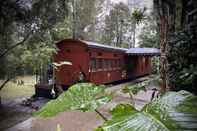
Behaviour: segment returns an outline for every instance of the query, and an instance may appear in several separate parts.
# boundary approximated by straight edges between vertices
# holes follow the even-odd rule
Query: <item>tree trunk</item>
[[[161,82],[161,92],[165,92],[168,88],[168,84],[167,69],[167,59],[166,55],[167,51],[166,49],[167,45],[167,41],[168,27],[168,20],[169,10],[167,6],[164,2],[163,0],[154,0],[154,5],[156,8],[157,13],[158,17],[159,28],[160,40],[160,50],[161,54],[160,61],[160,76],[162,81]]]
[[[160,26],[160,49],[161,53],[160,62],[160,76],[162,80],[161,87],[161,91],[164,92],[168,89],[167,76],[167,63],[166,50],[167,40],[168,26],[168,22],[166,16],[161,16],[160,19],[160,23],[161,21]]]
[[[133,36],[133,44],[132,48],[135,48],[135,43],[136,31],[136,22],[134,23]]]
[[[73,21],[72,28],[72,33],[73,37],[72,35],[73,39],[76,39],[76,25],[77,21],[76,14],[76,7],[77,9],[76,5],[76,1],[74,0],[72,2],[73,10],[72,15],[73,19],[72,17]]]

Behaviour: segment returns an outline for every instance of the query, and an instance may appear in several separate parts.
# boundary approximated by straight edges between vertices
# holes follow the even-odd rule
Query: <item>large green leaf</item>
[[[111,98],[111,96],[110,95],[105,93],[105,88],[102,86],[97,86],[93,84],[89,83],[80,83],[72,86],[65,92],[60,95],[56,100],[52,100],[49,102],[42,108],[37,112],[34,113],[35,116],[47,117],[56,115],[57,114],[60,112],[62,112],[68,110],[75,110],[90,111],[94,110],[99,106],[108,102]]]
[[[138,83],[137,83],[133,85],[129,85],[125,86],[122,90],[123,93],[131,93],[135,95],[140,91],[142,91],[140,90],[146,91],[146,89],[150,82],[150,79],[149,81],[145,81]]]
[[[197,131],[197,97],[192,95],[192,94],[185,91],[181,91],[177,92],[169,92],[164,95],[160,98],[154,100],[150,103],[145,106],[140,112],[135,109],[130,105],[126,104],[122,104],[118,105],[111,111],[112,115],[112,119],[108,121],[107,121],[100,127],[95,130],[100,131]]]
[[[130,92],[135,95],[136,94],[140,91],[142,91],[140,90],[146,91],[146,89],[149,83],[149,81],[146,81],[132,85],[130,85],[126,86],[122,89],[123,93],[129,93]]]

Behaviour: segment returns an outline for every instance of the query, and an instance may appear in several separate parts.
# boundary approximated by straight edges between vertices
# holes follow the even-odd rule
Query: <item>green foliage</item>
[[[67,15],[68,9],[67,0],[45,0],[27,1],[7,0],[5,1],[1,1],[0,4],[1,9],[0,10],[1,17],[0,24],[0,58],[1,62],[0,69],[1,78],[5,79],[6,78],[12,78],[25,72],[29,72],[33,73],[36,67],[47,62],[45,61],[50,61],[51,54],[54,53],[54,40],[52,37],[52,28],[58,23],[62,22]]]
[[[134,93],[134,95],[138,93],[138,92],[142,90],[146,91],[146,89],[149,83],[149,81],[146,81],[132,85],[128,86],[126,86],[122,89],[123,93],[127,93],[132,92],[133,95]]]
[[[151,59],[152,61],[151,60],[152,64],[152,73],[155,74],[159,74],[160,68],[160,61],[159,57],[154,57]]]
[[[143,21],[142,31],[140,33],[138,37],[139,41],[138,43],[140,47],[156,48],[160,48],[159,36],[157,24],[155,18],[154,19],[152,12],[151,15],[147,17],[147,19]],[[152,59],[153,73],[158,74],[159,72],[159,68],[160,64],[159,59],[158,57],[153,57]]]
[[[197,118],[197,109],[196,111],[197,106],[196,101],[197,101],[197,97],[192,95],[191,93],[184,91],[181,91],[177,92],[168,92],[160,98],[155,99],[150,103],[145,106],[141,111],[136,110],[135,108],[130,105],[126,104],[122,104],[118,105],[111,111],[112,117],[112,119],[107,121],[101,126],[96,129],[96,131],[121,131],[119,130],[128,131],[162,131],[173,131],[194,130],[192,131],[197,130],[196,122]]]
[[[47,44],[43,42],[36,45],[35,45],[33,49],[31,49],[25,48],[23,53],[22,53],[20,57],[21,59],[21,63],[22,61],[24,66],[28,66],[29,69],[30,67],[33,71],[34,72],[42,67],[42,65],[46,65],[51,62],[52,55],[55,53],[56,53],[56,51],[55,47],[52,46],[52,43],[51,45],[47,45]]]
[[[110,45],[114,44],[114,46],[119,46],[119,47],[123,46],[126,47],[125,43],[129,44],[127,43],[129,42],[125,40],[125,38],[124,34],[128,32],[129,20],[129,9],[127,5],[123,3],[119,3],[112,6],[114,7],[110,10],[109,15],[106,15],[105,18],[105,24],[104,31],[102,35],[102,40],[101,40],[103,43],[112,44]],[[124,43],[124,45],[121,44]]]
[[[97,86],[93,84],[89,83],[80,83],[72,86],[65,92],[60,95],[56,100],[52,100],[49,102],[37,112],[34,113],[35,116],[46,117],[54,116],[60,112],[62,112],[68,110],[76,110],[89,111],[93,111],[99,106],[108,102],[111,98],[111,96],[105,93],[105,87],[103,86]]]
[[[141,47],[159,48],[159,36],[157,24],[155,19],[152,15],[154,14],[151,14],[151,15],[147,17],[147,19],[143,21],[143,25],[142,30],[140,33],[139,38],[138,36],[139,40],[139,43],[138,43],[140,46]]]
[[[100,13],[100,9],[102,5],[103,0],[71,0],[71,5],[72,11],[70,15],[72,15],[71,18],[72,18],[71,23],[72,21],[72,28],[73,38],[78,39],[92,40],[96,39],[95,35],[96,31],[95,27],[97,23],[96,23],[98,19],[97,18],[98,13]]]
[[[135,9],[132,13],[132,20],[133,18],[138,25],[142,20],[143,20],[145,15],[144,14],[145,10],[147,9],[145,7],[143,10],[139,9]]]
[[[65,17],[64,21],[62,22],[57,23],[53,28],[52,27],[51,33],[53,40],[57,42],[66,38],[72,38],[72,25],[71,21],[69,17]]]
[[[197,55],[196,44],[194,41],[193,36],[194,35],[189,32],[184,31],[180,31],[180,32],[174,34],[170,39],[169,44],[167,57],[168,61],[168,73],[170,85],[174,90],[180,90],[184,89],[192,92],[197,93],[197,87],[196,89],[197,82],[196,84],[197,78],[197,65],[196,61]]]

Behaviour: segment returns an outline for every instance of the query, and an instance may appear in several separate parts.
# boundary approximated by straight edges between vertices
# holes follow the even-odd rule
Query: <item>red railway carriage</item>
[[[51,87],[54,85],[59,88],[60,87],[66,87],[80,81],[87,81],[92,82],[98,84],[104,84],[122,80],[124,79],[128,79],[146,75],[151,73],[151,56],[159,55],[160,51],[158,49],[150,48],[130,48],[132,49],[119,48],[100,44],[93,42],[80,40],[66,39],[61,41],[56,44],[58,48],[57,54],[54,55],[54,63],[60,63],[65,61],[69,61],[72,65],[65,65],[63,64],[56,69],[51,72],[50,78],[42,79],[46,81],[41,81],[35,86],[36,90],[36,96],[46,96],[50,95]]]
[[[72,65],[64,65],[60,67],[59,68],[56,72],[55,74],[56,76],[57,84],[64,85],[70,85],[78,81],[80,81],[80,80],[82,76],[84,80],[100,84],[109,83],[127,78],[125,66],[125,60],[126,56],[125,51],[126,53],[127,49],[121,48],[117,48],[109,46],[98,44],[93,42],[78,40],[66,39],[56,44],[59,49],[58,53],[55,56],[55,62],[66,61],[68,61],[72,63]]]
[[[130,49],[120,48],[104,45],[93,42],[80,40],[66,39],[56,44],[59,49],[58,53],[55,56],[55,62],[70,61],[73,65],[64,65],[60,67],[55,73],[56,79],[56,83],[60,85],[71,85],[83,79],[83,80],[88,81],[99,84],[111,83],[112,82],[130,78],[133,78],[145,75],[151,73],[151,56],[155,55],[159,55],[159,50],[154,48],[132,48]]]
[[[152,68],[151,61],[152,56],[159,56],[160,54],[160,50],[155,48],[131,48],[126,51],[127,57],[126,59],[128,68],[127,69],[127,73],[128,73],[130,78],[133,78],[149,74],[152,72]]]

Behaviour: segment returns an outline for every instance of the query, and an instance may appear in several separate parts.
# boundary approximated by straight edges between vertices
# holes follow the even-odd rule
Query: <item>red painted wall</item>
[[[131,56],[127,57],[127,60],[132,62],[130,62],[132,65],[132,69],[129,69],[129,73],[128,71],[129,77],[133,77],[142,76],[148,74],[150,74],[152,69],[151,68],[151,57],[149,56]]]
[[[124,61],[124,56],[125,54],[120,52],[106,51],[108,50],[97,49],[91,48],[89,52],[91,54],[89,58],[89,60],[94,59],[99,60],[97,59],[101,59],[103,67],[102,68],[98,68],[95,70],[91,69],[90,63],[89,66],[89,80],[96,83],[109,83],[115,81],[121,80],[127,78],[122,76],[123,68],[125,64]],[[110,66],[106,66],[105,63],[106,59],[108,61],[112,61],[112,65]],[[122,63],[122,64],[118,66],[118,63]],[[117,63],[115,62],[116,60],[117,62]]]
[[[57,84],[66,85],[70,85],[74,83],[78,78],[78,74],[81,70],[82,71],[87,74],[88,68],[88,56],[87,49],[84,44],[77,42],[69,41],[65,41],[63,42],[58,44],[60,49],[59,50],[55,56],[55,62],[64,61],[69,61],[73,64],[71,65],[64,65],[60,67],[56,71],[55,76],[56,74],[56,80]]]
[[[151,72],[151,57],[147,56],[127,56],[124,52],[108,50],[99,48],[90,48],[84,43],[80,41],[74,40],[65,40],[57,44],[59,50],[57,53],[54,58],[55,62],[65,61],[69,61],[73,64],[71,65],[64,65],[58,68],[55,73],[56,77],[56,83],[62,85],[72,85],[78,80],[79,72],[83,72],[86,76],[86,80],[95,83],[100,84],[109,83],[111,82],[143,75],[148,74]],[[92,59],[94,59],[96,63],[96,66],[93,70]],[[101,63],[102,67],[99,67],[100,63]],[[105,64],[107,63],[112,63],[110,64]],[[131,67],[127,65],[132,65]]]
[[[86,79],[88,81],[90,81],[94,83],[102,84],[120,80],[122,79],[126,79],[126,75],[122,74],[124,73],[123,67],[125,66],[125,62],[124,57],[125,59],[125,53],[117,51],[116,52],[114,51],[97,48],[88,48],[87,45],[79,41],[67,40],[65,41],[60,42],[62,43],[58,43],[59,50],[55,56],[55,62],[64,61],[69,61],[73,64],[71,65],[64,65],[58,68],[59,69],[55,72],[57,85],[58,84],[63,85],[69,85],[73,84],[78,80],[79,72],[81,72],[85,73]],[[98,68],[98,67],[94,70],[92,70],[91,63],[91,59],[96,59],[96,63],[99,59],[102,59],[102,63],[103,67],[102,68]],[[110,68],[108,68],[104,67],[104,60],[110,60],[114,62]],[[119,60],[120,65],[117,67],[115,63],[115,60]]]

